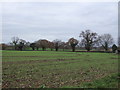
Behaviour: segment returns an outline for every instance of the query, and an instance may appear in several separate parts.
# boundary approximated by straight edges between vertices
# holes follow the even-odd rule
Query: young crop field
[[[118,75],[117,77],[118,71],[118,56],[117,54],[109,53],[81,52],[69,52],[57,51],[59,52],[53,51],[2,51],[2,80],[3,78],[2,84],[2,88],[117,88],[118,86]]]

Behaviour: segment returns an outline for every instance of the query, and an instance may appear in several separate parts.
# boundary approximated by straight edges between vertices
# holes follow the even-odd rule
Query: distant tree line
[[[10,46],[14,46],[14,50],[25,50],[26,47],[29,47],[33,49],[31,50],[39,50],[40,47],[44,52],[48,47],[52,52],[55,48],[55,51],[58,51],[59,49],[63,49],[63,52],[65,48],[66,49],[71,48],[74,53],[77,46],[77,48],[80,47],[84,48],[88,51],[92,50],[94,47],[98,48],[102,47],[105,51],[108,51],[111,46],[113,52],[115,52],[118,48],[119,50],[120,44],[120,36],[118,39],[118,45],[117,47],[114,43],[113,37],[109,34],[98,35],[96,32],[93,32],[89,30],[84,30],[86,31],[82,31],[79,36],[80,38],[80,40],[74,39],[76,38],[71,38],[66,42],[64,42],[58,39],[52,40],[54,41],[50,41],[45,39],[40,39],[31,43],[29,42],[24,41],[26,40],[20,39],[17,37],[12,37],[10,45],[4,44],[5,43],[1,44],[0,44],[3,50],[5,50],[8,46],[12,45]]]

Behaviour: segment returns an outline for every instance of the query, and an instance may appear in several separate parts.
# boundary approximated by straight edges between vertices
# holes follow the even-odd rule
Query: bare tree
[[[54,43],[49,41],[48,43],[48,47],[52,50],[50,51],[53,51],[54,45]]]
[[[70,38],[68,41],[68,42],[71,47],[73,52],[75,51],[75,47],[78,43],[78,40],[74,39],[75,38]]]
[[[44,52],[46,49],[47,47],[48,49],[48,45],[49,41],[45,39],[41,39],[37,41],[37,44],[40,45],[40,46]]]
[[[71,47],[69,43],[70,42],[64,42],[63,44],[65,45],[62,45],[63,49],[64,52],[64,49],[70,49]]]
[[[20,42],[18,46],[19,50],[21,50],[22,52],[24,45],[24,43],[22,42]]]
[[[15,49],[16,50],[17,50],[17,46],[19,39],[18,37],[12,37],[12,44],[14,45]]]
[[[35,41],[34,44],[34,50],[36,48],[38,51],[40,47],[40,40],[37,41]]]
[[[109,46],[113,44],[113,39],[111,35],[109,34],[104,34],[100,36],[99,37],[99,44],[103,46],[102,47],[106,50],[104,51],[108,51]]]
[[[20,40],[17,42],[19,42],[18,46],[19,50],[21,50],[22,51],[24,47],[25,50],[26,41],[22,39],[18,39]]]
[[[4,50],[9,46],[7,44],[3,43],[1,44],[0,45],[0,50]]]
[[[63,50],[64,51],[66,44],[65,42],[61,42],[61,47]]]
[[[83,31],[81,32],[79,37],[82,37],[81,43],[85,48],[88,52],[89,51],[92,49],[93,45],[95,45],[98,40],[98,36],[97,33],[92,32],[89,30],[85,30],[87,31]]]
[[[61,40],[57,39],[53,41],[55,49],[56,49],[57,52],[59,48],[62,44]]]
[[[17,42],[21,42],[25,44],[26,44],[26,41],[22,39],[18,39],[20,40]]]
[[[37,43],[31,43],[30,46],[32,49],[33,50],[35,50],[36,44]]]
[[[118,47],[114,44],[113,43],[112,49],[113,53],[115,53]]]
[[[25,44],[25,48],[29,48],[30,44],[30,42],[26,42]]]

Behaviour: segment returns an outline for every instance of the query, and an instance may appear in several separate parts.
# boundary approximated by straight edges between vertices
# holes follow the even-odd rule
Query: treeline
[[[48,47],[51,51],[55,49],[55,51],[58,51],[59,49],[63,49],[64,52],[64,49],[69,49],[71,48],[73,52],[75,51],[76,47],[79,48],[83,48],[87,50],[88,51],[92,50],[93,48],[97,48],[101,49],[102,47],[105,51],[109,51],[110,47],[111,47],[114,53],[117,49],[118,50],[119,47],[116,45],[114,43],[113,37],[109,34],[98,35],[96,32],[93,32],[89,30],[85,30],[87,31],[82,31],[79,36],[80,38],[80,40],[74,39],[76,38],[71,38],[66,42],[64,42],[58,39],[56,39],[52,41],[46,40],[47,39],[42,39],[35,41],[31,43],[26,41],[22,39],[20,39],[17,37],[12,37],[10,45],[4,44],[0,44],[2,46],[2,50],[5,50],[6,48],[12,46],[10,47],[14,47],[14,50],[21,50],[21,51],[28,47],[32,48],[32,50],[39,50],[40,47],[43,51],[45,51]],[[119,42],[118,44],[120,45]]]

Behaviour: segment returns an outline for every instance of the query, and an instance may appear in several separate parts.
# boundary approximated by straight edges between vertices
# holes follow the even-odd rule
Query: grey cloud
[[[70,37],[74,37],[78,39],[79,39],[79,33],[83,30],[89,29],[100,34],[107,33],[111,33],[115,40],[118,32],[117,27],[117,19],[118,21],[117,12],[117,3],[106,2],[102,3],[94,3],[96,2],[90,3],[58,3],[52,2],[54,3],[5,3],[3,7],[3,23],[3,42],[7,42],[10,41],[10,38],[17,35],[18,36],[21,38],[31,41],[33,41],[41,38],[45,38],[51,40],[58,38],[64,40],[62,41],[67,41]]]

